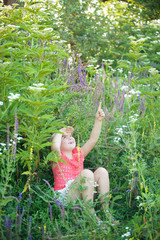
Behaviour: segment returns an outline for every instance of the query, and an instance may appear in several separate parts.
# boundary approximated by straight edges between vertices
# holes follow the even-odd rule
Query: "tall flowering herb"
[[[63,220],[65,216],[65,212],[64,207],[62,202],[57,199],[54,199],[54,200],[58,207],[61,213],[61,216],[62,220]]]
[[[17,109],[15,109],[15,119],[14,134],[14,138],[13,145],[14,143],[13,152],[14,160],[16,158],[16,154],[17,144],[18,128],[19,122],[18,124],[17,113]],[[17,179],[19,174],[18,173],[18,165],[16,160],[16,167],[17,177]]]
[[[32,216],[30,216],[29,219],[28,232],[28,236],[30,240],[31,238],[30,239],[31,234],[31,230],[32,220]]]
[[[12,238],[12,221],[10,217],[11,216],[5,216],[6,231],[7,240],[11,240]]]
[[[145,105],[145,99],[142,99],[141,104],[142,115],[144,118],[146,108]]]
[[[122,93],[121,98],[119,102],[120,115],[123,116],[124,105],[125,101],[125,93],[126,93],[123,89]]]
[[[53,220],[52,211],[52,207],[50,203],[47,204],[49,204],[49,208],[50,218],[52,222]]]
[[[7,144],[8,158],[8,162],[9,160],[9,141],[10,143],[9,134],[9,123],[7,123]]]

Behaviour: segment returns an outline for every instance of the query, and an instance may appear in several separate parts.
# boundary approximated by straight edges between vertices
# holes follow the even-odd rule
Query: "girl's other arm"
[[[74,130],[73,127],[68,126],[70,127],[66,128],[63,128],[59,130],[61,133],[55,133],[52,139],[52,143],[53,143],[51,147],[51,150],[54,151],[59,152],[57,153],[61,155],[61,150],[60,150],[62,138],[62,136],[66,136],[71,134]]]
[[[81,151],[84,157],[88,156],[87,155],[92,149],[95,145],[98,140],[98,139],[100,135],[102,123],[103,118],[104,120],[105,115],[102,109],[101,108],[101,102],[100,102],[97,113],[96,113],[94,126],[93,127],[89,140],[82,146]]]

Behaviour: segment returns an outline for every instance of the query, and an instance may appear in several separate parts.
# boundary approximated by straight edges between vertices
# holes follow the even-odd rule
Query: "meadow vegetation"
[[[111,1],[104,3],[89,0],[75,1],[68,0],[52,1],[47,0],[38,2],[25,0],[23,8],[14,3],[13,6],[1,6],[0,19],[0,111],[0,169],[1,174],[0,191],[0,221],[1,239],[36,239],[92,239],[158,240],[160,235],[160,110],[160,19],[154,20],[144,18],[143,9],[125,2]],[[113,225],[109,220],[105,220],[107,227],[99,226],[94,218],[90,218],[89,214],[82,201],[65,206],[57,200],[53,189],[54,181],[50,161],[58,161],[57,157],[50,149],[50,139],[52,134],[65,126],[70,125],[74,127],[76,140],[80,146],[88,139],[94,122],[94,117],[100,100],[106,115],[99,141],[85,160],[85,167],[93,170],[100,166],[104,167],[109,171],[111,188],[109,195],[110,211],[113,216],[119,220],[119,224]],[[105,219],[99,205],[99,199],[95,198],[97,215]]]

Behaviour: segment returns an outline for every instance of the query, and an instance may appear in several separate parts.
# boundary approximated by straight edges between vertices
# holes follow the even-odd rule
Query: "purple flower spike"
[[[6,227],[9,229],[11,228],[12,224],[11,218],[9,216],[5,216]]]
[[[30,206],[32,202],[31,201],[31,195],[29,193],[29,206]]]
[[[125,192],[130,192],[132,190],[129,189]]]
[[[52,211],[52,207],[50,203],[48,203],[49,205],[49,210],[51,221],[53,220]]]
[[[20,192],[18,197],[21,202],[22,199],[22,192],[21,194]]]
[[[82,211],[82,208],[81,208],[77,206],[75,207],[70,208],[73,210],[78,210]]]
[[[62,220],[63,220],[65,216],[65,212],[64,207],[62,202],[57,199],[54,199],[54,200],[58,207],[61,213],[61,216]]]
[[[31,234],[29,237],[29,240],[32,240]]]
[[[118,191],[120,188],[121,187],[117,187],[112,191]]]
[[[102,61],[102,68],[104,68],[103,59]]]
[[[30,222],[32,222],[32,216],[30,216],[29,221]]]

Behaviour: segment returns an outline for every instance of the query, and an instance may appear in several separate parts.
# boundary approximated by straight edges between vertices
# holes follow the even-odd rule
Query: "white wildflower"
[[[4,143],[0,143],[1,146],[6,146],[6,144]]]
[[[44,90],[46,90],[46,88],[42,87],[37,87],[29,86],[29,89],[34,91],[37,92]]]
[[[130,232],[128,232],[124,234],[123,233],[122,237],[129,237],[131,235]]]
[[[122,73],[123,72],[123,68],[118,68],[118,70],[117,68],[118,72]]]
[[[117,143],[122,139],[119,137],[115,137],[114,140],[115,143]]]
[[[129,118],[130,122],[134,123],[135,121],[136,123],[137,119],[135,116],[130,116]]]
[[[21,94],[16,94],[10,93],[10,96],[8,96],[9,101],[11,102],[16,99],[19,99],[20,95]]]
[[[1,151],[0,154],[1,155],[2,155]]]
[[[124,97],[127,98],[131,98],[133,96],[129,94],[125,94]]]
[[[95,187],[99,186],[99,183],[98,185],[96,181],[94,184],[94,188]]]
[[[34,83],[33,85],[37,87],[40,87],[45,85],[42,83],[37,83],[39,84]]]
[[[22,137],[17,137],[18,142],[19,141],[23,139]]]
[[[153,75],[155,75],[159,73],[159,71],[155,68],[150,68],[148,71]]]
[[[160,55],[160,52],[157,52],[158,55]]]
[[[51,32],[54,30],[51,28],[46,28],[42,30],[46,32],[48,31]]]
[[[133,95],[139,96],[141,92],[139,90],[135,91],[136,90],[132,89],[128,92]]]
[[[125,85],[121,87],[122,92],[123,91],[127,91],[128,90],[128,86],[125,86]]]
[[[123,129],[121,128],[116,128],[116,133],[122,135],[123,133]]]
[[[4,102],[0,101],[0,105],[3,105],[3,103]]]

